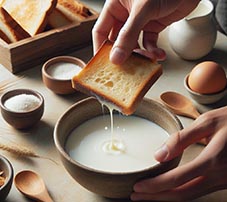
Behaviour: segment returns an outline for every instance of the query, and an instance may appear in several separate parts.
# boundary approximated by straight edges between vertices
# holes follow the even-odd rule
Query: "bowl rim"
[[[10,90],[2,94],[2,95],[0,99],[0,107],[4,110],[13,114],[27,115],[35,112],[40,110],[44,105],[44,96],[43,98],[42,94],[35,90],[26,88],[20,88],[16,89]],[[14,111],[10,109],[5,106],[5,101],[12,97],[16,96],[21,94],[27,94],[36,96],[40,101],[39,105],[37,106],[33,109],[29,111],[23,112]],[[6,99],[4,98],[8,95],[11,94],[11,93],[13,94]]]
[[[184,85],[186,89],[187,90],[192,94],[193,94],[197,96],[198,96],[206,98],[204,97],[210,97],[214,96],[227,94],[227,84],[226,87],[224,89],[218,92],[214,93],[207,94],[203,94],[196,92],[191,89],[190,88],[188,84],[188,78],[190,74],[191,73],[187,74],[184,78]]]
[[[42,67],[42,75],[46,77],[47,79],[55,81],[70,82],[71,82],[71,79],[59,79],[52,76],[47,72],[49,71],[47,71],[50,66],[56,63],[62,62],[66,62],[75,64],[81,68],[82,70],[86,65],[86,63],[81,59],[77,57],[71,56],[67,56],[61,55],[63,56],[58,56],[51,58],[44,63]],[[78,65],[79,62],[82,65]]]
[[[73,164],[89,171],[101,174],[116,175],[120,176],[125,175],[129,175],[137,173],[137,174],[149,171],[149,170],[154,169],[166,163],[167,164],[177,159],[177,158],[181,159],[182,155],[182,154],[167,162],[162,163],[158,162],[146,168],[138,170],[126,171],[120,171],[122,172],[116,171],[117,172],[111,171],[107,171],[101,170],[84,165],[78,162],[72,158],[70,156],[61,145],[57,135],[57,131],[59,127],[59,125],[62,121],[63,117],[70,113],[77,106],[82,104],[87,101],[92,100],[97,100],[96,98],[92,97],[87,97],[77,102],[67,109],[58,119],[55,125],[54,130],[54,140],[55,146],[60,154],[71,163]],[[179,127],[179,130],[183,129],[183,126],[178,117],[167,108],[158,102],[154,100],[147,98],[142,99],[148,102],[151,102],[159,107],[160,107],[165,110],[165,112],[169,114],[176,122]]]
[[[0,187],[0,191],[2,191],[8,184],[13,178],[14,173],[12,164],[10,162],[6,157],[0,154],[0,161],[4,163],[7,167],[9,173],[7,177],[6,178],[5,183]]]

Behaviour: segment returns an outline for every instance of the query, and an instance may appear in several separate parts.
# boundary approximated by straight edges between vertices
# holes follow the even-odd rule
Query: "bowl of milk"
[[[42,79],[47,88],[54,92],[54,93],[63,95],[75,93],[76,91],[72,86],[71,80],[73,76],[77,75],[82,69],[86,64],[85,63],[85,62],[78,58],[71,56],[58,56],[53,58],[52,58],[45,62],[42,68]]]
[[[54,137],[55,145],[61,157],[62,163],[70,175],[82,186],[88,190],[99,195],[110,198],[128,198],[133,190],[133,185],[138,181],[142,179],[156,176],[177,166],[180,163],[181,155],[168,162],[162,163],[157,162],[154,158],[154,153],[167,139],[172,134],[182,129],[182,125],[177,117],[167,109],[157,102],[146,98],[144,98],[133,115],[127,116],[123,115],[117,111],[113,111],[112,117],[109,111],[106,107],[101,105],[97,99],[93,98],[86,98],[76,103],[71,107],[60,117],[55,126],[54,133]]]

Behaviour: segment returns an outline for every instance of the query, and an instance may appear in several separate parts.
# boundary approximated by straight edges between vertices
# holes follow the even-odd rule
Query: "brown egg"
[[[208,61],[200,63],[194,67],[189,75],[188,80],[188,85],[191,89],[192,90],[198,93],[205,94],[209,94],[218,92],[223,90],[226,86],[227,82],[226,75],[224,70],[218,63],[211,61]]]

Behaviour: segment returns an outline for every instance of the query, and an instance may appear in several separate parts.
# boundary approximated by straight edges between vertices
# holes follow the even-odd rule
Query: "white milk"
[[[126,116],[115,114],[114,117],[113,131],[114,135],[111,140],[111,126],[110,116],[108,115],[99,116],[85,122],[78,127],[70,134],[66,144],[66,150],[71,157],[78,162],[88,167],[97,169],[102,171],[121,172],[128,172],[147,168],[158,163],[154,158],[154,152],[165,142],[169,135],[164,129],[148,120],[135,116]]]

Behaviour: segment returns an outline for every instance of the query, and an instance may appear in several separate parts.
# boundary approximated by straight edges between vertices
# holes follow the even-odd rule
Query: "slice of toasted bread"
[[[56,28],[66,25],[67,25],[73,22],[81,22],[87,19],[88,17],[92,15],[91,11],[83,4],[81,2],[74,0],[58,0],[57,6],[56,7],[53,13],[49,16],[48,23],[51,27]]]
[[[160,64],[153,62],[149,59],[145,57],[135,53],[132,54],[126,62],[122,65],[116,65],[110,62],[109,57],[110,52],[112,47],[112,42],[106,41],[96,54],[82,70],[79,74],[73,77],[72,82],[73,87],[78,90],[88,95],[100,97],[106,101],[110,102],[114,104],[119,108],[121,112],[128,115],[133,113],[136,109],[137,106],[142,99],[146,93],[162,73],[162,69]]]
[[[10,0],[3,0],[2,5],[15,20],[32,36],[33,36],[43,31],[47,23],[47,20],[49,15],[56,6],[57,2],[57,0],[44,0],[46,1],[40,0],[18,0],[14,1]]]
[[[12,43],[28,37],[30,37],[30,35],[14,20],[8,13],[4,8],[0,7],[0,38],[4,40],[4,41],[8,43]]]

